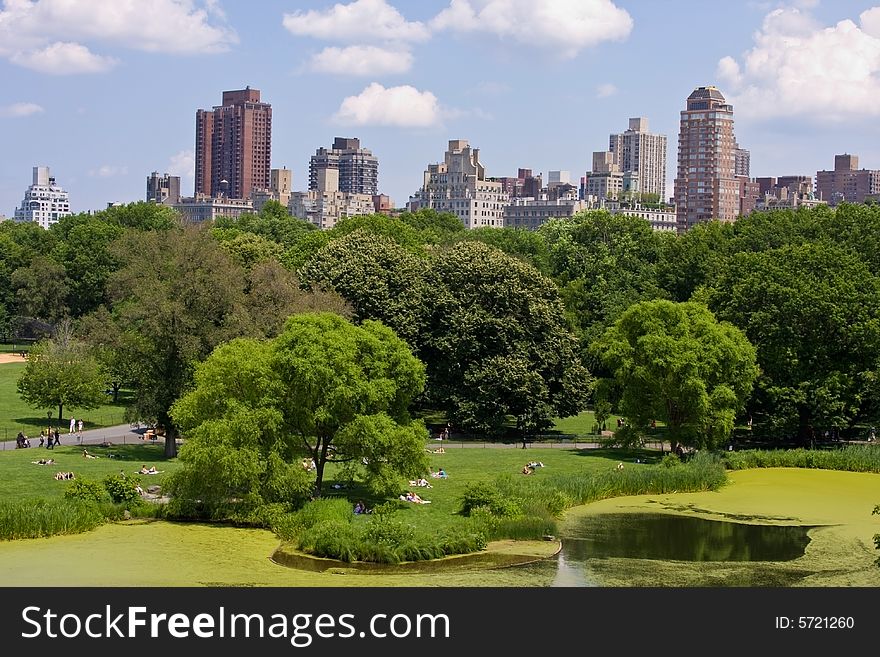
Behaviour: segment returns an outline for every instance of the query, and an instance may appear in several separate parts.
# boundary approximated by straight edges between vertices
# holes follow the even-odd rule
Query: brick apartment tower
[[[678,172],[675,182],[675,196],[678,232],[683,232],[697,223],[717,219],[724,221],[735,221],[739,213],[740,184],[735,175],[736,154],[737,146],[734,134],[733,106],[727,103],[719,90],[713,86],[697,87],[687,99],[687,109],[681,112],[678,157]]]
[[[245,90],[223,91],[222,104],[210,110],[196,110],[195,182],[195,193],[216,197],[222,195],[231,198],[248,199],[253,189],[267,190],[270,186],[271,131],[272,105],[260,101],[260,91],[246,86]]]

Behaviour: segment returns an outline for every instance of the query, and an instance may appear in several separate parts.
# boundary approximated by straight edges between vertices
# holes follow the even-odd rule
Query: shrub
[[[12,502],[0,502],[0,539],[10,540],[17,539],[46,537],[61,534],[72,534],[86,532],[104,523],[104,517],[94,503],[87,503],[77,500],[63,499],[57,501],[35,500],[27,500]]]
[[[868,445],[851,445],[839,449],[823,450],[792,449],[782,450],[749,450],[726,452],[723,459],[727,468],[733,470],[767,467],[790,467],[826,469],[859,472],[871,472],[880,473],[880,446]]]
[[[106,489],[99,482],[83,478],[72,480],[64,493],[64,499],[78,500],[85,502],[101,502],[108,499],[108,494]]]
[[[141,480],[137,477],[123,473],[118,474],[106,476],[103,482],[104,486],[113,501],[118,504],[137,505],[143,503],[138,488]]]
[[[483,507],[493,515],[499,517],[511,517],[521,514],[521,508],[517,501],[505,497],[496,485],[482,483],[468,484],[462,497],[460,513],[467,516],[476,508]]]
[[[668,468],[680,466],[682,463],[680,458],[676,454],[670,453],[666,453],[662,458],[660,462],[661,466]]]

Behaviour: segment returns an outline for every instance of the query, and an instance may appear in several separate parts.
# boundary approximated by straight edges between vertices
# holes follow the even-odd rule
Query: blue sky
[[[715,83],[734,104],[736,139],[751,152],[752,176],[809,174],[832,166],[835,153],[857,153],[862,167],[880,170],[880,7],[856,0],[725,1],[689,0],[363,0],[352,1],[230,0],[4,0],[0,14],[0,212],[10,217],[30,182],[32,166],[47,165],[70,194],[74,212],[144,199],[146,176],[153,170],[181,175],[183,192],[191,195],[195,110],[219,104],[222,91],[252,86],[273,106],[272,166],[293,169],[294,189],[305,189],[309,156],[336,136],[357,137],[380,158],[380,189],[401,206],[420,185],[425,165],[442,160],[448,139],[466,139],[479,149],[489,176],[514,175],[520,166],[539,172],[568,169],[576,180],[589,168],[592,152],[606,149],[609,133],[626,130],[628,117],[647,116],[652,131],[668,135],[668,182],[674,178],[679,113],[693,87]]]

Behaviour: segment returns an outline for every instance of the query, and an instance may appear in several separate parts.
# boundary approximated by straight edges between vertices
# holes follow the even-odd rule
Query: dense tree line
[[[679,322],[692,326],[695,353],[705,357],[704,336],[728,336],[733,352],[725,380],[714,380],[704,364],[696,363],[685,378],[705,390],[690,400],[707,414],[683,423],[677,433],[686,445],[717,443],[733,424],[751,416],[757,433],[806,441],[824,429],[848,430],[878,417],[879,383],[880,208],[855,205],[792,211],[756,212],[732,224],[706,223],[680,236],[656,233],[641,219],[595,211],[549,222],[536,231],[501,229],[466,231],[456,217],[425,210],[392,218],[377,215],[347,218],[326,232],[288,216],[284,208],[271,202],[259,213],[200,227],[182,227],[171,210],[144,202],[65,218],[47,232],[32,224],[0,223],[0,328],[6,334],[49,336],[68,319],[115,391],[123,386],[134,390],[132,416],[166,424],[169,454],[174,451],[173,403],[192,387],[194,370],[219,346],[237,338],[275,339],[291,314],[329,311],[359,324],[373,319],[390,328],[425,366],[425,386],[413,400],[414,409],[442,411],[461,429],[484,434],[516,429],[524,435],[544,429],[557,417],[579,412],[589,401],[606,410],[608,403],[638,426],[652,419],[674,423],[660,408],[675,370],[637,370],[633,354],[662,353],[639,347],[627,357],[624,342],[675,336]],[[674,306],[650,305],[661,299]]]

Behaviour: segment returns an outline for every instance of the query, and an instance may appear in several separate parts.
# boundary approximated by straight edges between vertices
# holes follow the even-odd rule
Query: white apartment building
[[[49,167],[37,166],[33,168],[33,181],[26,191],[21,206],[15,210],[14,219],[20,222],[31,222],[38,223],[42,228],[47,229],[62,217],[70,215],[69,197],[68,192],[56,184],[55,178],[51,176]]]
[[[290,214],[294,216],[308,221],[321,229],[329,229],[334,227],[338,221],[346,217],[374,214],[375,208],[372,195],[363,194],[352,194],[344,192],[332,191],[308,190],[310,191],[292,193],[288,207]]]
[[[372,195],[339,191],[339,170],[334,168],[320,168],[316,170],[315,181],[316,189],[292,193],[288,205],[288,209],[291,215],[308,221],[321,229],[331,229],[344,217],[375,214],[375,207]]]
[[[487,226],[504,227],[504,209],[509,201],[509,195],[503,189],[503,183],[487,180],[484,166],[479,162],[479,149],[470,147],[466,140],[449,140],[443,163],[430,164],[424,173],[423,186],[410,200],[410,208],[423,207],[457,215],[468,229]]]
[[[643,194],[657,194],[660,200],[664,200],[666,196],[667,136],[648,133],[648,119],[643,117],[629,118],[628,130],[623,133],[609,135],[609,151],[613,156],[621,172],[630,172],[636,174],[638,185],[633,191]]]

